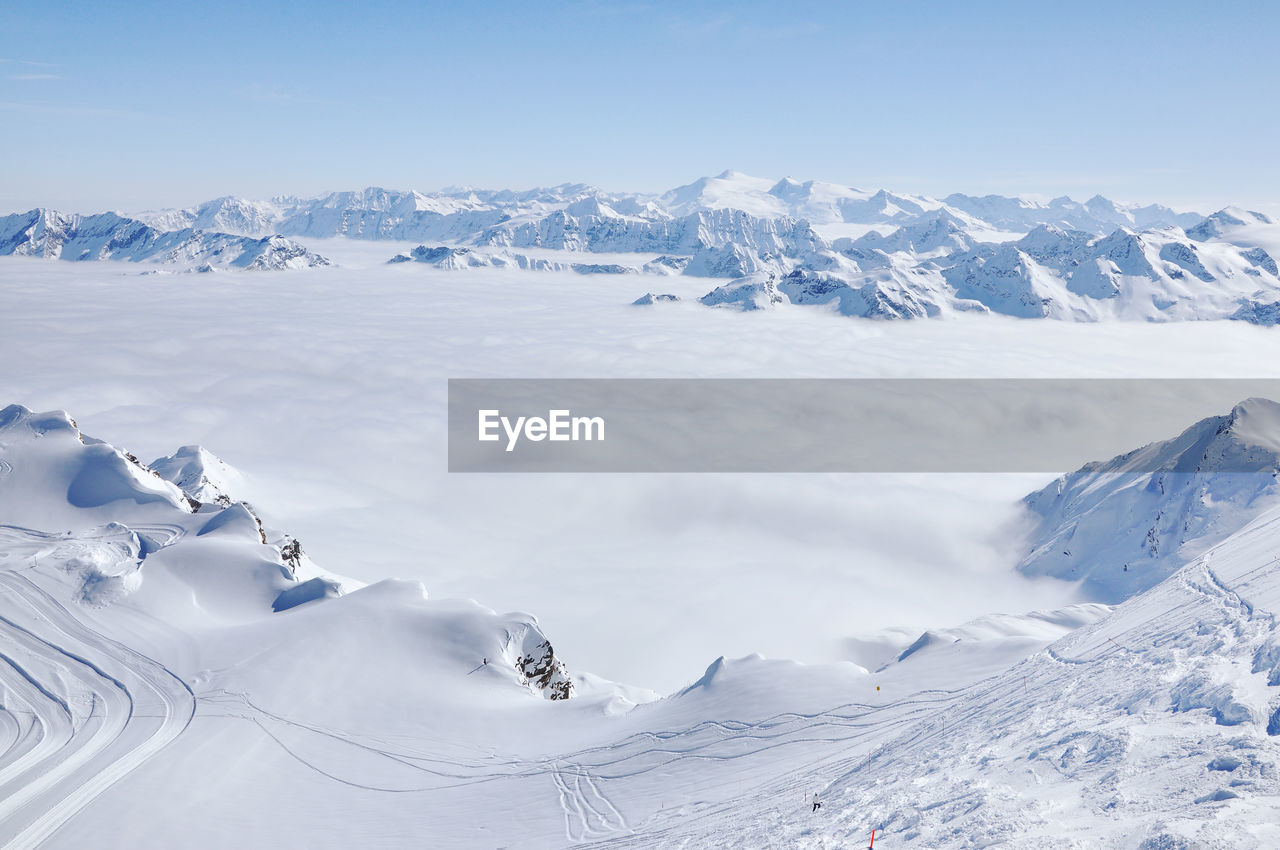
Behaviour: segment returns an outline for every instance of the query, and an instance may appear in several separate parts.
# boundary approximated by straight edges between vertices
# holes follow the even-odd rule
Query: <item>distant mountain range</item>
[[[428,193],[371,188],[356,192],[335,192],[315,198],[279,197],[263,202],[224,196],[187,209],[140,213],[131,216],[161,230],[197,229],[248,236],[279,235],[316,238],[340,237],[410,241],[437,241],[521,247],[554,247],[588,251],[647,251],[655,238],[689,249],[697,247],[691,240],[703,236],[707,245],[733,240],[734,227],[756,228],[756,220],[795,219],[813,226],[834,224],[901,225],[943,209],[969,226],[993,231],[1026,232],[1041,224],[1102,235],[1120,226],[1141,229],[1170,226],[1193,227],[1205,217],[1154,204],[1143,206],[1119,204],[1099,196],[1082,203],[1063,197],[1046,203],[993,195],[982,197],[954,194],[942,199],[880,191],[871,192],[819,181],[767,180],[729,171],[715,177],[705,177],[658,195],[610,193],[585,184],[567,184],[524,191],[449,189]],[[691,215],[729,210],[744,214],[737,217],[690,220]],[[678,220],[689,220],[668,230],[639,228]],[[603,221],[616,225],[602,230],[589,226]]]
[[[502,268],[599,274],[678,274],[731,280],[700,299],[703,304],[748,309],[822,303],[852,317],[913,318],[960,312],[990,312],[1028,318],[1173,320],[1233,318],[1260,324],[1280,321],[1280,277],[1272,253],[1280,242],[1280,226],[1261,213],[1231,207],[1206,216],[1158,205],[1125,205],[1097,196],[1081,203],[1064,197],[1046,203],[1013,197],[954,194],[940,199],[807,181],[762,179],[730,171],[654,195],[611,193],[580,183],[525,191],[453,189],[430,193],[373,188],[312,198],[278,197],[263,202],[224,196],[189,209],[134,214],[71,215],[42,209],[0,218],[0,252],[78,260],[117,259],[207,270],[216,268],[279,269],[330,264],[305,243],[334,237],[421,243],[417,249],[392,257],[447,269]],[[563,254],[636,254],[635,263],[580,261]]]

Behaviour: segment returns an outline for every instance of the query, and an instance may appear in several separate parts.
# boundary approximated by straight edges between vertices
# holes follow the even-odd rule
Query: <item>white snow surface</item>
[[[715,660],[698,680],[665,698],[566,670],[535,619],[522,613],[500,615],[469,600],[433,600],[419,581],[387,580],[323,596],[277,613],[271,601],[299,583],[246,504],[193,507],[176,487],[106,444],[84,436],[69,416],[12,406],[0,410],[0,517],[0,635],[0,839],[6,847],[329,846],[567,846],[850,846],[875,831],[894,846],[1143,846],[1266,847],[1280,837],[1272,814],[1280,786],[1280,645],[1274,613],[1280,606],[1279,509],[1265,512],[1162,582],[1117,607],[1082,605],[1021,616],[989,615],[952,629],[929,630],[875,672],[851,663],[811,666],[754,656]]]

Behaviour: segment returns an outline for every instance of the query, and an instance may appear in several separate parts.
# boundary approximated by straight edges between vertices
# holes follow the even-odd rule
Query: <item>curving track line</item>
[[[0,716],[11,731],[0,738],[10,742],[0,753],[0,846],[13,850],[38,847],[103,792],[180,735],[194,716],[195,698],[187,685],[162,665],[89,628],[25,575],[2,567],[13,566],[13,558],[0,563]],[[28,544],[46,543],[53,537],[6,527],[3,538],[25,537]]]

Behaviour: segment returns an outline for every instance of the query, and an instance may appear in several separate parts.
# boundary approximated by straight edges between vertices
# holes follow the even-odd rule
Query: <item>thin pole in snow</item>
[[[868,850],[873,850],[874,846],[875,834],[877,830],[873,828],[871,835],[871,839]]]

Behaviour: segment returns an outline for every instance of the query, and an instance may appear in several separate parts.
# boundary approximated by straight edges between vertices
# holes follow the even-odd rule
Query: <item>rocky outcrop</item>
[[[574,685],[566,667],[556,656],[553,648],[531,617],[522,627],[513,632],[508,632],[504,655],[513,666],[523,682],[532,692],[550,700],[564,700],[574,696]]]

